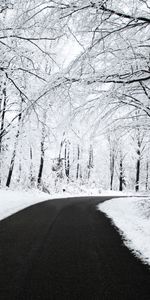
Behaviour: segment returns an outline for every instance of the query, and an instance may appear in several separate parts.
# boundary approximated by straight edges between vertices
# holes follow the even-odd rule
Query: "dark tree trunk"
[[[1,104],[1,113],[2,111],[1,119],[0,134],[0,154],[2,151],[2,138],[4,127],[5,118],[6,108],[7,97],[6,92],[6,83],[5,81],[3,92],[3,108]]]
[[[113,184],[114,174],[115,158],[113,152],[110,157],[110,190],[114,189],[113,188]]]
[[[135,184],[135,191],[137,192],[139,191],[140,183],[140,170],[141,164],[142,152],[142,148],[141,148],[143,141],[143,137],[140,132],[140,128],[138,126],[137,131],[137,151],[136,149],[137,156],[136,169]]]
[[[45,130],[46,119],[46,115],[47,111],[45,110],[43,115],[43,119],[42,132],[41,136],[40,151],[40,162],[38,176],[37,180],[37,184],[38,188],[42,185],[42,180],[43,170],[44,164],[45,148],[45,139],[46,135]]]
[[[119,178],[119,191],[122,191],[123,189],[123,163],[122,158],[120,158],[120,162],[119,171],[120,171]]]
[[[141,158],[140,157],[141,153],[139,149],[137,151],[138,157],[136,165],[136,175],[135,186],[135,190],[136,192],[139,191],[139,187],[140,173],[140,168]]]
[[[70,170],[70,159],[69,146],[68,148],[66,143],[65,145],[65,172],[67,179],[68,180],[69,180]]]
[[[61,160],[62,156],[62,150],[64,142],[64,140],[62,140],[60,145],[59,156],[59,160]],[[65,149],[66,151],[66,148]]]
[[[6,81],[4,84],[4,87],[1,94],[0,101],[0,108],[1,118],[0,135],[0,187],[2,183],[2,160],[3,144],[3,140],[2,142],[3,137],[4,125],[5,121],[6,105],[7,101],[6,88]]]
[[[16,152],[17,148],[18,140],[20,133],[20,125],[22,117],[22,112],[21,112],[18,117],[18,128],[15,138],[14,149],[13,151],[11,160],[7,179],[6,184],[6,186],[9,187],[11,182],[13,172],[16,155]]]
[[[68,177],[69,179],[70,171],[70,152],[68,150],[67,161],[67,171]]]
[[[45,128],[43,124],[42,133],[42,138],[40,148],[41,148],[41,152],[40,163],[37,182],[38,187],[40,187],[42,182],[42,176],[43,172],[44,160],[45,148],[44,150],[45,138]]]
[[[14,167],[15,158],[16,154],[16,149],[14,149],[12,156],[10,165],[9,169],[8,178],[7,176],[6,186],[9,187],[11,182],[12,175]]]
[[[40,163],[38,177],[37,183],[38,181],[38,187],[42,186],[41,185],[42,179],[43,168],[44,164],[44,144],[45,143],[41,142],[41,154]]]

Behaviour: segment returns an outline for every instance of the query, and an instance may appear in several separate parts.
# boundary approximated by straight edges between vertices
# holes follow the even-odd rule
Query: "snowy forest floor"
[[[50,195],[39,191],[40,190],[18,191],[0,189],[0,220],[1,220],[27,207],[43,201],[56,199],[60,198],[80,196],[104,196],[121,197],[119,198],[114,198],[101,204],[99,204],[98,209],[103,212],[111,219],[113,224],[115,225],[122,237],[125,245],[137,256],[145,263],[150,264],[150,196],[146,197],[139,194],[138,197],[127,197],[131,195],[131,193],[124,194],[120,192],[104,191],[99,192],[95,190],[92,190],[87,192],[85,191],[80,194],[75,195],[75,194],[66,192],[59,194]]]

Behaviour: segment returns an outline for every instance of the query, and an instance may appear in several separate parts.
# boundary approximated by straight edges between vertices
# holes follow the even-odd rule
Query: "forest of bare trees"
[[[70,187],[77,189],[100,188],[115,190],[148,190],[150,186],[150,139],[149,135],[150,119],[150,0],[77,0],[58,0],[54,1],[46,0],[0,0],[0,184],[1,188],[6,187],[38,188],[47,192],[64,190]]]

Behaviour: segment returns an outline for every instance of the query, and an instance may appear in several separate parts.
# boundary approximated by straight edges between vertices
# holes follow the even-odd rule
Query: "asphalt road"
[[[44,202],[30,207],[0,222],[0,300],[59,300],[63,299],[70,300],[78,300],[82,299],[99,300],[107,299],[112,300],[141,300],[150,299],[150,271],[148,267],[144,265],[124,246],[118,233],[109,220],[104,214],[96,210],[96,204],[109,198],[101,198],[91,197],[89,198],[64,199]]]

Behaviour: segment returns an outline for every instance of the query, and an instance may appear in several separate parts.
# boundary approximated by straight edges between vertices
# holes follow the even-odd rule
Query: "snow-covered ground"
[[[41,192],[40,191],[35,189],[26,191],[17,190],[19,191],[14,190],[6,189],[8,190],[2,189],[0,189],[0,220],[1,220],[25,208],[32,205],[43,201],[56,199],[57,198],[62,198],[79,196],[96,195],[100,195],[98,191],[94,190],[87,191],[79,191],[79,193],[73,193],[73,190],[71,190],[60,193],[49,194]]]
[[[49,199],[49,195],[46,194],[39,191],[33,190],[29,192],[23,191],[2,190],[0,190],[0,191],[0,220],[1,220],[17,212],[18,211],[23,209],[31,205],[35,204],[39,202],[44,201]]]
[[[18,211],[23,209],[29,206],[43,201],[56,199],[57,198],[75,197],[84,196],[102,196],[102,195],[106,196],[115,195],[115,196],[122,195],[122,193],[115,192],[103,191],[96,189],[90,189],[86,190],[85,188],[79,189],[81,190],[75,191],[71,186],[70,189],[66,189],[65,192],[59,193],[47,194],[35,189],[26,191],[19,191],[7,189],[8,190],[2,189],[0,189],[0,220],[1,220],[17,212]]]
[[[111,219],[113,224],[117,227],[119,231],[122,236],[124,243],[129,249],[133,251],[135,255],[139,257],[144,263],[150,264],[150,197],[132,197],[130,198],[123,198],[113,199],[98,205],[98,209],[106,214]]]
[[[8,190],[2,189],[0,189],[0,220],[1,220],[25,208],[43,201],[49,200],[53,200],[58,198],[62,198],[79,196],[78,194],[74,195],[68,192],[60,193],[49,194],[41,192],[41,191],[34,189],[26,191],[18,190],[19,191],[14,190],[6,189]],[[81,194],[84,195],[86,194]]]

